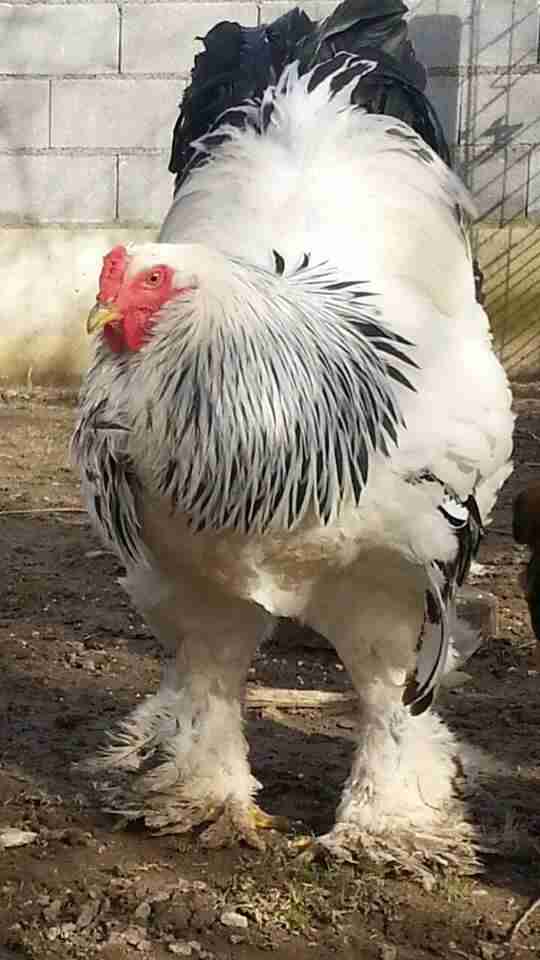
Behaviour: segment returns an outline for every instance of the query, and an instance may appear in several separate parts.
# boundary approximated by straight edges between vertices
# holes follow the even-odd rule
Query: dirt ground
[[[540,894],[540,676],[534,668],[532,634],[517,578],[525,553],[510,538],[510,514],[513,495],[540,470],[540,385],[516,389],[516,471],[504,490],[479,558],[485,569],[475,585],[496,592],[500,606],[499,635],[489,638],[469,663],[470,683],[441,695],[439,707],[459,734],[491,753],[501,764],[488,788],[470,799],[473,820],[500,837],[499,847],[484,854],[484,872],[476,878],[443,875],[433,891],[365,866],[306,866],[293,858],[285,840],[276,841],[265,854],[247,850],[207,852],[190,839],[152,836],[140,829],[116,830],[114,821],[98,809],[88,783],[73,766],[103,743],[104,730],[159,684],[159,648],[125,598],[116,580],[122,571],[113,557],[103,551],[80,508],[76,478],[67,463],[67,446],[74,416],[73,396],[54,391],[0,392],[0,532],[3,599],[0,615],[2,666],[0,677],[0,831],[13,827],[31,833],[29,844],[0,849],[0,959],[102,958],[106,960],[182,956],[212,960],[257,960],[271,950],[278,960],[312,958],[346,960],[426,960],[433,957],[498,959],[540,956],[540,906],[516,928],[517,921]],[[255,774],[265,783],[261,804],[270,811],[294,818],[299,831],[328,829],[351,756],[352,723],[345,717],[318,711],[253,710],[249,712],[248,731]],[[288,627],[257,656],[250,680],[268,686],[348,690],[348,677],[332,652],[303,647],[303,634]]]

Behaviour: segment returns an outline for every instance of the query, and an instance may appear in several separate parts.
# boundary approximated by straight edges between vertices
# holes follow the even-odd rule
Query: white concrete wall
[[[172,128],[193,58],[200,46],[195,39],[220,20],[231,19],[249,25],[270,20],[295,4],[287,2],[240,0],[233,2],[184,0],[0,0],[0,265],[3,295],[0,299],[0,378],[32,366],[36,376],[71,374],[85,364],[86,346],[80,339],[80,315],[93,300],[99,260],[118,231],[130,226],[155,228],[165,213],[171,196],[172,178],[167,169]],[[538,0],[410,0],[412,33],[419,55],[430,67],[430,93],[483,216],[500,225],[525,217],[540,218],[540,98]],[[333,11],[335,4],[304,0],[301,4],[314,19]]]

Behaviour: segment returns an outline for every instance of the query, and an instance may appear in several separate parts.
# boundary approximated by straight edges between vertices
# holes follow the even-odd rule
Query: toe
[[[275,830],[279,832],[286,833],[290,829],[290,825],[289,821],[286,817],[268,814],[256,804],[252,804],[250,808],[250,814],[255,828],[259,830]]]
[[[284,831],[288,829],[288,822],[286,818],[269,815],[257,805],[253,803],[246,807],[241,805],[228,803],[219,818],[204,831],[200,838],[202,844],[207,847],[214,848],[233,846],[242,842],[255,849],[262,851],[266,849],[266,843],[261,835],[261,831],[275,830]]]
[[[355,863],[357,858],[353,854],[350,849],[339,843],[338,844],[331,834],[319,837],[301,836],[290,842],[289,849],[299,862],[310,863],[317,861],[327,861],[334,859],[343,862]]]
[[[204,846],[214,849],[234,846],[242,842],[255,849],[263,851],[265,848],[265,844],[252,818],[251,807],[245,807],[234,804],[228,802],[219,818],[206,829],[200,836],[200,841]]]

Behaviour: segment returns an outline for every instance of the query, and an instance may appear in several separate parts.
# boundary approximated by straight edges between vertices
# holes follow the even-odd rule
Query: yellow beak
[[[87,333],[92,334],[97,330],[102,328],[107,324],[116,323],[120,318],[119,312],[114,304],[104,304],[97,301],[87,317]]]

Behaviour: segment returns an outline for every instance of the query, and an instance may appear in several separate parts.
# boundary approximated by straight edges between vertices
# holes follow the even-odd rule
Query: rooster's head
[[[198,285],[196,276],[180,254],[187,249],[176,245],[160,244],[146,244],[128,249],[123,246],[115,246],[104,258],[99,283],[99,290],[96,302],[88,317],[87,328],[89,334],[101,329],[105,341],[113,352],[138,351],[148,339],[162,309],[173,300],[178,298],[191,299]]]

